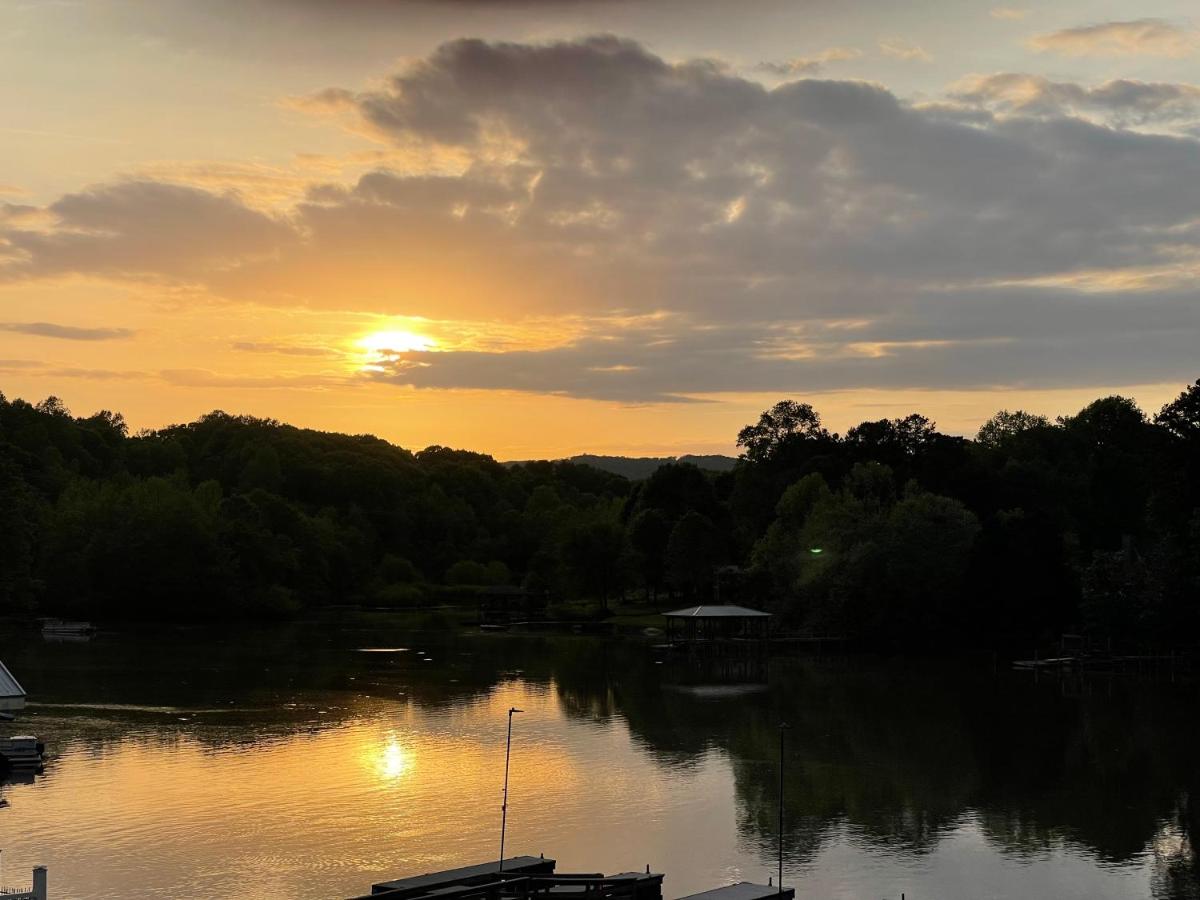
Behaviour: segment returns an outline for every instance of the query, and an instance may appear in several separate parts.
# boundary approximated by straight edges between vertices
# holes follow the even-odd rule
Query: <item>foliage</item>
[[[517,585],[548,596],[556,608],[585,612],[635,590],[649,601],[711,600],[715,569],[729,563],[742,568],[740,601],[769,608],[792,626],[884,642],[1030,642],[1077,630],[1121,640],[1195,643],[1200,634],[1200,380],[1149,420],[1131,399],[1107,396],[1056,422],[1027,412],[1001,410],[970,440],[942,434],[921,414],[861,423],[838,438],[808,403],[781,400],[737,435],[744,454],[731,472],[704,471],[686,462],[667,462],[639,482],[574,462],[499,463],[485,455],[435,446],[413,453],[373,437],[329,434],[217,411],[187,424],[130,436],[121,415],[106,411],[77,419],[53,396],[37,404],[0,397],[0,610],[108,618],[191,620],[289,616],[327,603],[419,607]]]
[[[810,404],[786,400],[777,403],[770,409],[762,413],[758,422],[742,429],[737,436],[737,446],[744,448],[746,457],[754,461],[761,461],[779,453],[790,444],[802,440],[815,440],[829,437],[828,433],[821,425],[820,417]]]

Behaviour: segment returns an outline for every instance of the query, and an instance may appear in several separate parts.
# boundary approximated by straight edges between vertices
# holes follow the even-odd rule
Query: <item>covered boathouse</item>
[[[0,662],[0,712],[12,713],[24,708],[25,704],[26,694],[24,690],[1,660]]]
[[[733,605],[699,605],[665,613],[668,641],[673,644],[677,642],[684,643],[731,641],[765,641],[770,635],[771,613]]]

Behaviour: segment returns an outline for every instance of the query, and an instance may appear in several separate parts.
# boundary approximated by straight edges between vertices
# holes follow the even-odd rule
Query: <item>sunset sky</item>
[[[1103,393],[1131,394],[1151,413],[1200,374],[1200,12],[1194,2],[795,0],[357,0],[0,0],[0,390],[11,399],[59,395],[76,414],[118,409],[136,430],[187,420],[218,407],[328,430],[374,433],[412,449],[438,443],[518,458],[587,452],[645,454],[732,452],[736,430],[782,396],[811,401],[833,429],[919,410],[948,432],[970,434],[999,407],[1068,414]]]

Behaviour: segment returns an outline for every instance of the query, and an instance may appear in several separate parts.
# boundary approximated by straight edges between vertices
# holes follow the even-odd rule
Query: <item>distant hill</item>
[[[732,470],[738,460],[733,457],[718,455],[686,455],[678,457],[638,457],[606,456],[590,454],[581,454],[570,457],[567,461],[588,466],[633,480],[645,479],[661,466],[674,463],[688,463],[709,471],[724,472]]]

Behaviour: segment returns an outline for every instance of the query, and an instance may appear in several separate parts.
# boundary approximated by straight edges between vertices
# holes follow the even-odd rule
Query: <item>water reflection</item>
[[[764,879],[774,866],[779,719],[791,722],[785,785],[788,871],[813,896],[1200,897],[1195,841],[1200,767],[1192,750],[1193,688],[1122,681],[1049,682],[957,666],[827,659],[785,660],[720,676],[657,664],[644,646],[571,638],[418,634],[382,619],[350,618],[336,624],[233,635],[195,631],[101,636],[87,645],[37,645],[0,639],[0,652],[36,698],[22,727],[46,738],[53,755],[45,778],[0,789],[14,805],[0,812],[0,842],[11,865],[47,861],[70,896],[174,897],[200,888],[216,896],[244,890],[261,897],[347,896],[384,877],[490,857],[498,836],[505,711],[515,705],[527,711],[515,725],[509,844],[518,850],[555,854],[564,870],[665,869],[669,897],[739,878]]]
[[[412,764],[412,751],[402,746],[394,735],[390,735],[383,747],[373,753],[376,769],[381,779],[387,781],[395,780],[408,772]]]

